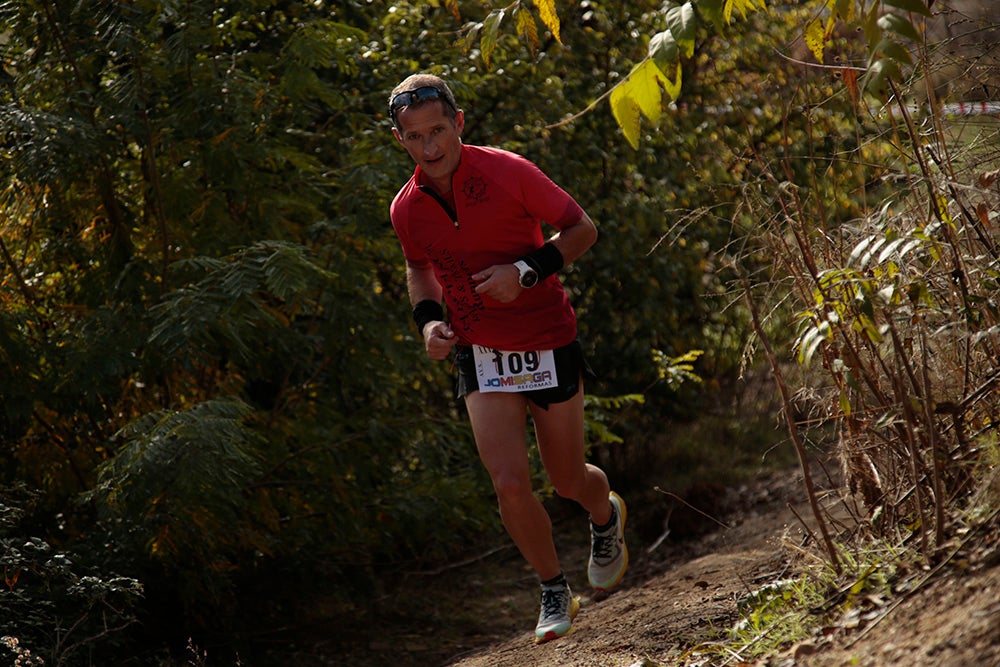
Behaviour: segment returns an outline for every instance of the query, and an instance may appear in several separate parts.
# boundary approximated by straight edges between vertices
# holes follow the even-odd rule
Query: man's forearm
[[[415,305],[425,300],[430,300],[440,303],[443,295],[443,291],[434,274],[432,269],[428,268],[423,269],[407,266],[407,279],[408,293],[411,305]]]

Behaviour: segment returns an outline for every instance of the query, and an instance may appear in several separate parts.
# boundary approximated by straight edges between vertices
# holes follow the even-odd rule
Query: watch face
[[[533,270],[529,269],[521,274],[519,282],[522,287],[529,288],[534,286],[537,282],[538,278],[537,273]]]

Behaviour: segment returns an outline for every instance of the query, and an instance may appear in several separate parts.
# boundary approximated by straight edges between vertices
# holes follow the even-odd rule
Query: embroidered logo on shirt
[[[470,206],[482,203],[488,201],[487,190],[487,183],[482,177],[470,177],[464,183],[462,187],[462,191],[467,200],[467,202]]]

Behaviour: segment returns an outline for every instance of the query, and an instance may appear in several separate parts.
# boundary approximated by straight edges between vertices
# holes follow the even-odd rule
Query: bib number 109
[[[555,387],[558,383],[553,352],[552,350],[529,351],[503,351],[476,345],[473,350],[480,391],[487,392],[520,392]]]

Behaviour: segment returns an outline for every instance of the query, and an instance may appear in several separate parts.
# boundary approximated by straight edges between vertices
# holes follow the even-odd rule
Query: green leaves
[[[885,89],[888,80],[900,81],[903,77],[903,68],[912,65],[913,59],[910,49],[921,41],[921,29],[914,22],[914,14],[921,16],[931,16],[927,3],[921,0],[886,0],[882,3],[873,3],[862,18],[859,28],[863,29],[868,51],[868,61],[861,83],[862,88],[876,95]],[[825,20],[820,16],[815,17],[804,26],[804,40],[818,62],[823,62],[826,46],[839,22],[843,22],[850,26],[855,22],[855,4],[844,0],[824,0],[823,5],[828,14]],[[843,77],[852,97],[857,99],[858,93],[855,89],[856,68],[850,70],[852,75]],[[905,11],[907,15],[884,11],[884,6]],[[905,42],[914,43],[912,47],[906,47]]]
[[[115,456],[98,469],[98,484],[91,496],[111,515],[125,518],[142,533],[146,547],[153,558],[173,564],[185,553],[207,563],[219,563],[238,544],[240,531],[232,531],[244,519],[246,486],[259,474],[260,440],[247,421],[252,412],[249,406],[237,399],[219,399],[197,404],[186,410],[149,412],[127,426],[116,436],[123,441]]]
[[[505,8],[491,12],[482,24],[480,42],[480,46],[484,62],[489,66],[491,57],[497,45],[500,25],[506,14]]]
[[[613,115],[630,145],[634,148],[638,147],[642,115],[655,125],[660,118],[664,92],[671,101],[680,95],[682,73],[681,56],[689,57],[694,53],[695,31],[696,27],[694,7],[690,1],[683,4],[668,7],[665,18],[669,28],[656,34],[649,40],[647,58],[635,66],[627,77],[615,86],[610,95],[610,103]]]
[[[669,102],[680,97],[682,82],[682,71],[681,57],[690,58],[694,55],[697,21],[694,0],[689,0],[681,4],[668,3],[664,17],[668,29],[657,33],[650,38],[646,59],[634,67],[627,77],[617,84],[610,95],[612,112],[626,139],[633,148],[638,148],[642,115],[655,125],[659,120],[665,93]],[[697,8],[720,27],[730,24],[735,11],[745,18],[749,13],[766,7],[763,0],[702,0],[697,3]]]
[[[482,22],[472,24],[465,28],[466,34],[463,40],[465,50],[470,49],[478,37],[482,59],[488,68],[491,64],[492,58],[501,38],[501,25],[507,16],[514,16],[516,34],[526,40],[529,47],[533,52],[539,48],[539,37],[534,16],[522,0],[516,0],[504,8],[492,10]],[[555,0],[535,0],[534,4],[543,23],[549,30],[556,41],[561,43],[560,26]]]
[[[669,33],[673,38],[675,42],[683,51],[683,55],[689,58],[693,56],[694,52],[696,29],[697,25],[696,16],[693,4],[689,1],[682,5],[670,7],[666,13],[666,21]]]

